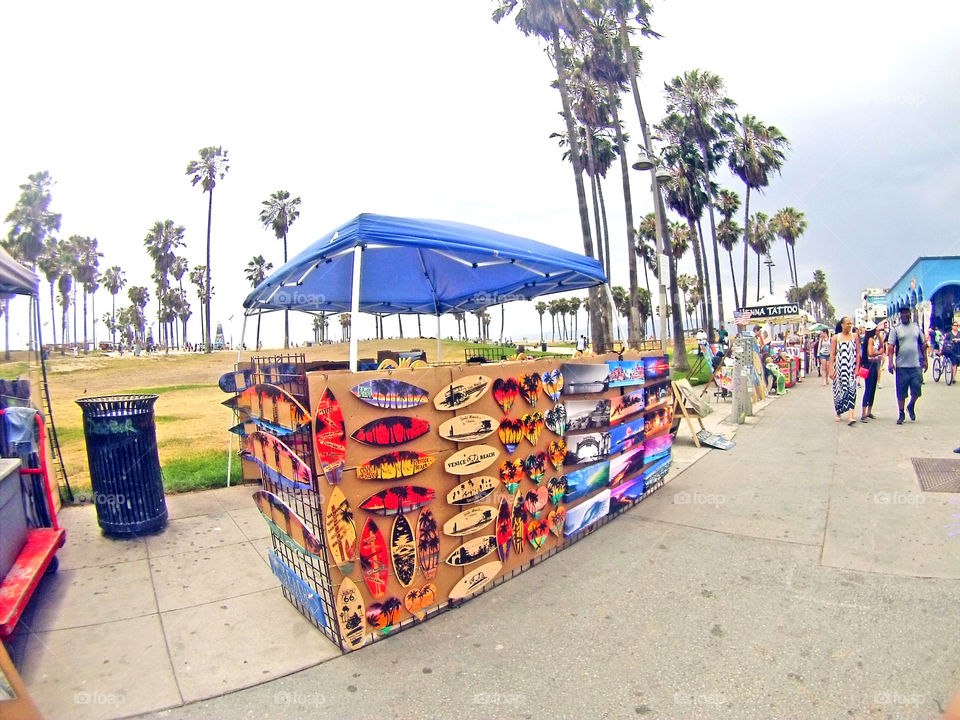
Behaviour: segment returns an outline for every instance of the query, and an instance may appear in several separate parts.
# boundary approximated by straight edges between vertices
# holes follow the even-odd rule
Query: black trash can
[[[159,396],[152,394],[132,394],[80,398],[76,402],[81,408],[93,496],[99,524],[105,533],[126,536],[154,532],[164,527],[168,516],[158,455],[153,405]]]

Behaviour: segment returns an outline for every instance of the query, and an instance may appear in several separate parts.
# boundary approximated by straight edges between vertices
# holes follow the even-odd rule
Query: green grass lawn
[[[226,487],[227,455],[225,451],[210,451],[191,455],[181,455],[172,460],[168,460],[163,466],[164,486],[166,493],[176,493],[196,490]],[[231,484],[242,483],[241,462],[238,457],[234,457],[231,467]]]

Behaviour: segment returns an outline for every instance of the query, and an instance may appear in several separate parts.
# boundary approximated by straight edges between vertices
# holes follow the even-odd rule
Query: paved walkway
[[[122,544],[99,537],[91,509],[68,509],[62,516],[71,531],[58,574],[45,580],[28,621],[32,631],[18,649],[26,682],[49,718],[119,717],[147,713],[150,718],[382,718],[601,717],[773,719],[931,718],[960,685],[960,616],[955,609],[960,583],[959,495],[920,493],[909,457],[948,457],[960,439],[960,388],[927,383],[916,422],[896,427],[891,377],[879,393],[876,421],[851,427],[833,421],[830,392],[813,377],[783,397],[772,399],[741,428],[720,424],[730,407],[723,403],[707,422],[737,440],[733,451],[695,450],[685,428],[680,429],[671,483],[638,507],[536,568],[453,611],[359,652],[341,657],[324,637],[311,629],[282,597],[262,557],[269,540],[245,487],[169,498],[172,520],[163,535]]]

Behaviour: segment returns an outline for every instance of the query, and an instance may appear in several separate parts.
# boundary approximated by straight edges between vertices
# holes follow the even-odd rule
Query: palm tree
[[[533,35],[548,42],[557,77],[556,86],[561,97],[562,112],[570,145],[570,158],[574,174],[584,253],[588,257],[595,257],[588,209],[583,181],[583,165],[567,85],[567,56],[561,44],[561,33],[572,40],[582,33],[584,22],[583,17],[575,3],[552,0],[500,0],[492,17],[497,24],[521,5],[514,19],[519,30],[527,36]],[[592,331],[594,348],[598,352],[606,351],[609,340],[609,320],[602,308],[607,304],[601,301],[598,289],[594,287],[589,290],[591,312],[595,313]]]
[[[785,151],[789,146],[789,141],[774,125],[767,126],[752,115],[746,115],[742,120],[736,117],[737,131],[733,136],[728,157],[729,169],[740,178],[746,186],[746,193],[744,205],[744,219],[745,233],[742,302],[743,307],[747,302],[747,265],[750,242],[749,202],[751,189],[760,191],[769,184],[770,174],[775,171],[779,173],[785,159]]]
[[[792,285],[798,287],[798,274],[795,255],[795,248],[796,240],[805,232],[807,225],[804,213],[788,206],[782,209],[775,214],[771,222],[772,227],[777,236],[783,240],[787,248],[788,262],[790,266]]]
[[[262,254],[253,257],[248,263],[244,272],[247,279],[255,289],[265,279],[268,272],[273,268],[273,264],[265,260]],[[260,350],[260,329],[261,313],[258,309],[258,317],[255,349]],[[314,326],[317,331],[317,324],[315,321]],[[288,327],[286,329],[288,333]]]
[[[575,296],[569,299],[570,312],[573,321],[572,334],[575,340],[579,339],[578,326],[578,319],[577,314],[582,305],[582,298]]]
[[[93,293],[98,288],[99,272],[99,258],[104,256],[97,248],[98,244],[96,238],[74,236],[76,256],[75,276],[76,284],[81,285],[83,292],[83,314],[84,352],[87,352],[88,343],[87,328],[87,295]]]
[[[44,252],[37,260],[38,267],[49,284],[50,288],[51,323],[53,346],[57,346],[56,333],[56,323],[54,287],[62,271],[62,267],[59,256],[59,240],[49,235],[44,241]]]
[[[761,257],[769,254],[774,238],[774,234],[768,216],[761,212],[757,212],[751,220],[751,231],[749,234],[749,241],[750,248],[757,254],[757,300],[760,300],[761,274]]]
[[[351,316],[349,312],[342,312],[339,317],[339,321],[342,329],[342,341],[345,342],[350,340],[351,332]]]
[[[104,286],[112,296],[112,308],[111,315],[114,320],[114,324],[112,342],[116,343],[115,333],[116,323],[116,296],[126,284],[125,274],[120,266],[115,265],[110,267],[104,272],[102,281]]]
[[[637,239],[636,250],[638,257],[642,260],[644,272],[646,293],[651,303],[653,298],[650,288],[649,273],[653,273],[656,280],[658,270],[657,266],[656,247],[657,241],[656,236],[657,230],[655,214],[651,212],[644,216],[637,229]],[[656,339],[656,325],[652,320],[652,312],[650,312],[652,335]]]
[[[299,208],[301,203],[300,197],[292,198],[287,190],[278,190],[271,195],[269,199],[262,202],[264,208],[260,213],[260,220],[264,226],[272,228],[278,240],[283,239],[283,260],[285,265],[288,259],[287,250],[287,235],[290,227],[300,214]],[[284,348],[289,349],[289,311],[284,309]]]
[[[62,311],[62,332],[61,355],[65,354],[65,346],[67,339],[67,332],[68,324],[67,319],[73,281],[73,277],[70,271],[66,270],[60,274],[57,283]]]
[[[127,293],[128,297],[135,311],[133,314],[134,326],[137,332],[137,338],[142,341],[146,339],[144,335],[146,326],[145,319],[144,310],[149,301],[150,297],[148,289],[142,286],[129,286]]]
[[[3,246],[13,256],[31,267],[35,267],[37,259],[43,254],[46,246],[46,239],[51,233],[60,229],[61,214],[51,212],[49,208],[52,201],[51,187],[54,181],[47,171],[41,171],[28,176],[28,182],[19,186],[21,194],[14,207],[4,220],[12,225]]]
[[[207,298],[206,287],[206,280],[209,276],[205,265],[197,265],[189,273],[189,281],[196,286],[198,297],[200,301],[200,314],[202,334],[209,329],[209,324],[205,324],[204,304]]]
[[[203,286],[205,290],[204,306],[205,320],[205,353],[212,353],[212,344],[210,310],[211,280],[210,274],[211,260],[211,230],[213,193],[217,180],[222,180],[229,169],[227,151],[223,150],[222,146],[216,147],[204,147],[199,151],[200,161],[193,160],[188,163],[186,174],[191,176],[191,183],[194,187],[200,182],[203,192],[209,193],[206,250],[205,278]]]
[[[186,229],[182,226],[175,226],[172,220],[157,221],[150,230],[144,240],[148,254],[153,261],[155,269],[154,278],[157,284],[158,315],[166,319],[157,318],[159,322],[163,323],[163,334],[165,347],[169,350],[169,325],[174,318],[174,314],[170,312],[167,303],[169,299],[169,275],[177,260],[176,250],[184,245],[183,239]]]
[[[71,302],[75,303],[75,293],[74,282],[77,272],[80,244],[83,238],[75,235],[59,243],[58,255],[61,267],[61,273],[58,279],[58,286],[62,311],[62,334],[61,355],[64,351],[63,344],[67,343],[68,317],[68,312]],[[76,328],[74,323],[74,332],[72,340],[76,344]]]
[[[539,315],[540,327],[540,332],[541,346],[544,342],[543,333],[543,317],[548,307],[546,303],[540,300],[535,307]]]

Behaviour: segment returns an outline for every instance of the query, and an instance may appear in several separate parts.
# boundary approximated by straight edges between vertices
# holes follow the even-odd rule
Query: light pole
[[[767,252],[765,256],[764,263],[768,269],[769,291],[770,295],[773,296],[772,269],[775,265],[775,264],[769,252]]]
[[[650,153],[650,148],[641,147],[639,157],[632,167],[638,170],[650,170],[652,179],[651,187],[654,199],[656,243],[655,247],[660,312],[659,317],[661,351],[666,353],[666,346],[667,324],[666,319],[667,311],[667,300],[666,287],[664,283],[661,261],[668,243],[665,236],[667,226],[664,206],[660,189],[660,182],[668,180],[671,176],[665,168],[658,168],[658,159]],[[642,132],[646,143],[649,144],[649,136],[645,126]]]

